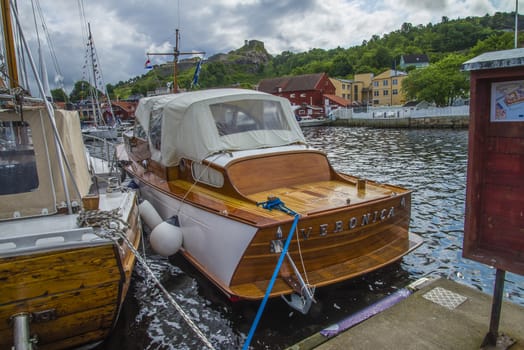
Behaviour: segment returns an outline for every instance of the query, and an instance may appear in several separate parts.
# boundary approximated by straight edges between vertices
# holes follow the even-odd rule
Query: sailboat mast
[[[206,53],[203,51],[181,52],[179,50],[179,41],[180,33],[179,35],[179,30],[177,27],[176,32],[176,37],[175,46],[173,52],[174,53],[153,53],[147,52],[147,55],[173,55],[174,57],[173,62],[174,68],[173,93],[177,93],[178,91],[178,81],[177,76],[178,70],[177,66],[178,62],[178,57],[181,55],[191,55],[200,54],[204,55]]]
[[[4,37],[6,53],[6,57],[8,69],[9,79],[9,84],[10,88],[15,88],[19,86],[18,69],[17,70],[16,55],[14,45],[14,36],[11,19],[10,0],[1,0],[2,22],[4,30]]]
[[[174,54],[174,63],[173,61],[174,69],[174,74],[173,89],[173,93],[177,93],[178,91],[177,72],[177,70],[178,58],[180,54],[179,49],[179,30],[177,27],[176,32],[176,38],[174,51],[173,56]]]
[[[515,11],[515,26],[514,43],[514,48],[517,48],[518,46],[518,0],[516,0]]]
[[[92,72],[93,78],[93,85],[92,89],[93,89],[91,96],[92,100],[93,115],[96,126],[100,120],[104,124],[105,124],[104,120],[103,120],[98,97],[98,93],[96,73],[96,67],[95,69],[96,63],[92,35],[90,27],[90,23],[88,23],[88,40],[89,52],[91,63]]]

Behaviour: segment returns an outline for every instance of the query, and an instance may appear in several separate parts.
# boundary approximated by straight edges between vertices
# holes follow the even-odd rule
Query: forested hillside
[[[416,25],[405,23],[397,30],[382,36],[375,35],[361,44],[350,48],[314,49],[304,52],[296,53],[285,51],[275,56],[269,55],[260,41],[252,40],[240,49],[210,57],[202,66],[198,88],[233,86],[253,87],[262,78],[311,73],[325,72],[332,77],[351,79],[355,73],[371,72],[377,74],[387,69],[399,64],[400,56],[407,54],[427,54],[432,65],[452,53],[469,58],[488,51],[513,48],[514,44],[514,13],[496,13],[479,17],[469,17],[461,19],[450,19],[444,16],[438,24]],[[172,81],[172,70],[165,65],[154,69],[143,75],[108,87],[109,91],[123,99],[133,94],[143,94],[156,88],[165,86],[168,81]],[[185,70],[181,69],[179,85],[187,90],[190,86],[195,65],[189,65]],[[524,16],[519,16],[519,30],[522,30]]]

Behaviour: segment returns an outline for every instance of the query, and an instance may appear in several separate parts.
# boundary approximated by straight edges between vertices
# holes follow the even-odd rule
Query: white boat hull
[[[178,217],[183,236],[183,251],[199,263],[206,271],[210,275],[223,285],[228,286],[244,252],[256,233],[257,228],[228,218],[224,215],[219,215],[203,210],[165,194],[147,185],[140,183],[140,192],[142,197],[150,202],[164,221],[176,215]]]

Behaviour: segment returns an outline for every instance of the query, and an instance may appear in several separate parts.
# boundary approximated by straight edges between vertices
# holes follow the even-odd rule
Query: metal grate
[[[452,310],[462,304],[468,298],[458,294],[450,291],[440,287],[437,287],[423,295],[424,298],[435,303]]]

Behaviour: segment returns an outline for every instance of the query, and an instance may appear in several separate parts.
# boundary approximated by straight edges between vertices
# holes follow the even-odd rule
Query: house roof
[[[324,98],[327,98],[329,101],[334,103],[340,106],[347,107],[351,105],[351,101],[335,95],[330,95],[326,94],[325,96],[324,94]]]
[[[261,91],[274,94],[274,93],[285,92],[304,91],[315,90],[317,86],[326,74],[324,73],[318,73],[314,74],[309,74],[290,77],[284,77],[269,79],[265,79],[260,81],[259,85],[258,90]]]
[[[401,76],[406,76],[408,75],[406,72],[398,70],[389,69],[376,76],[373,80],[379,80],[381,79],[394,77]]]
[[[412,64],[429,63],[429,59],[427,55],[425,54],[407,54],[409,55],[404,55],[402,56],[405,64]]]
[[[115,105],[119,107],[129,113],[133,113],[136,109],[137,104],[136,102],[122,101],[112,101],[112,105]]]

